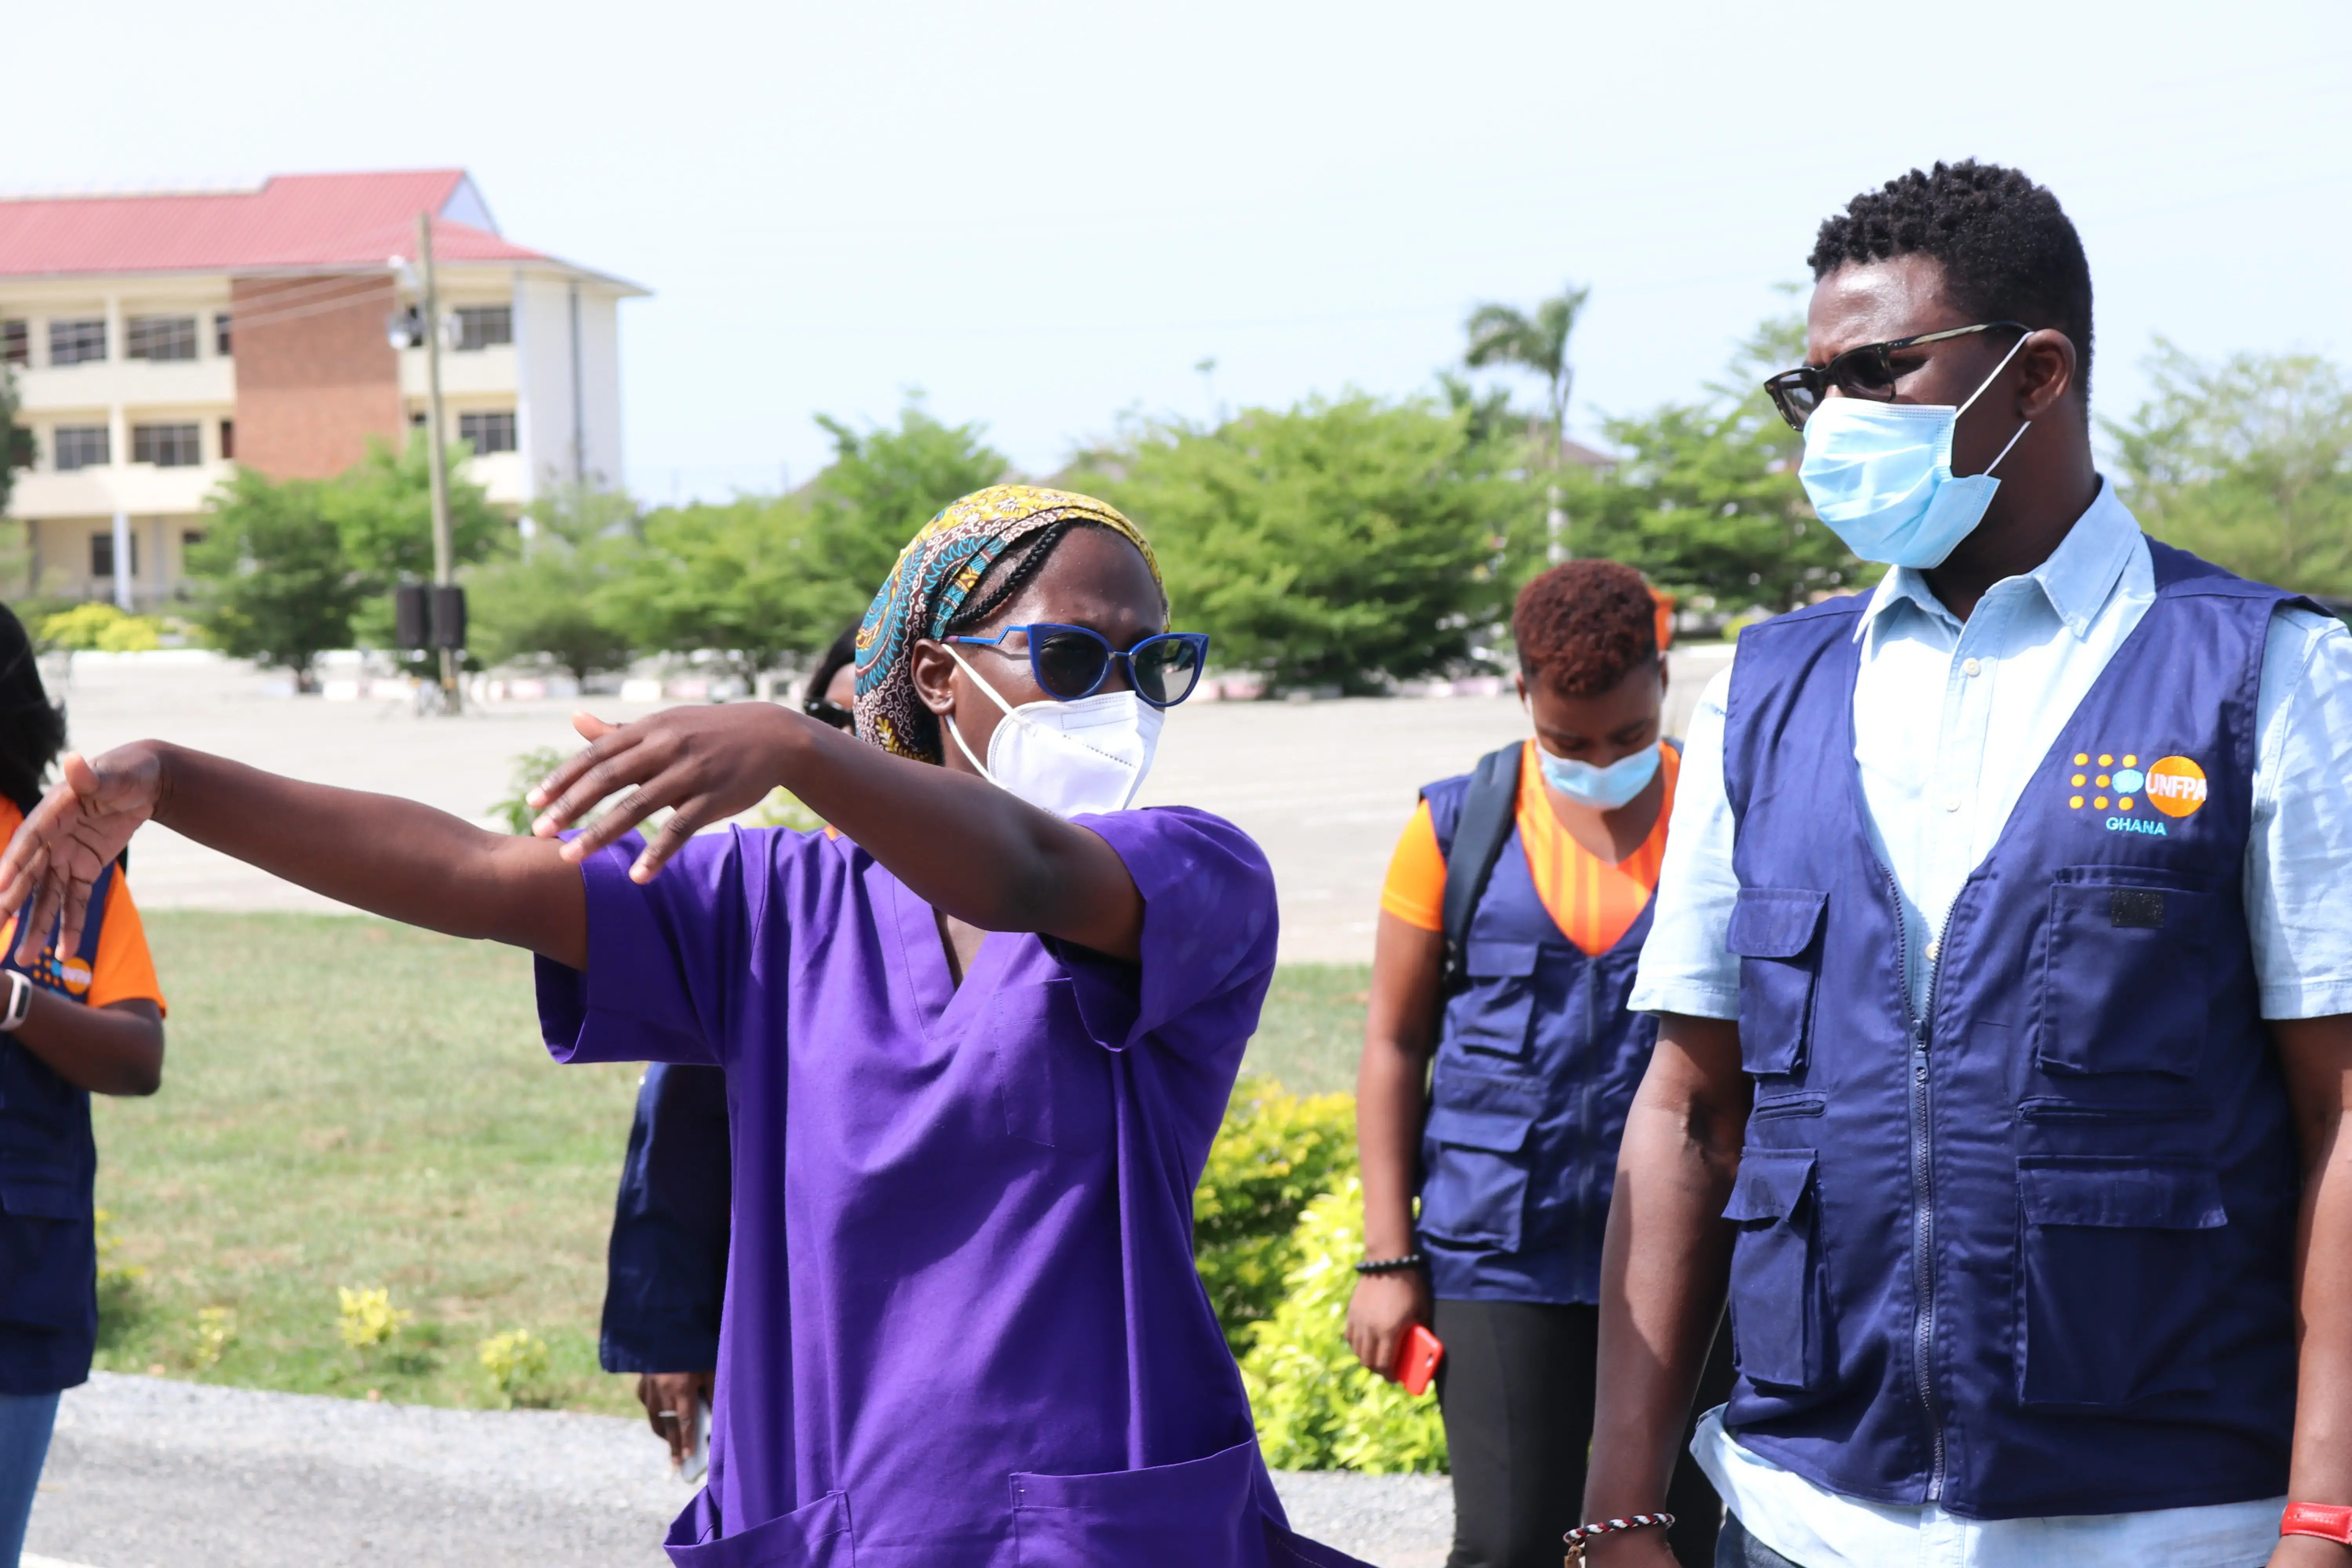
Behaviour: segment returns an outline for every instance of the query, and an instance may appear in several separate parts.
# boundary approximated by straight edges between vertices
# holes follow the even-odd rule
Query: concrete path
[[[658,1542],[691,1490],[667,1475],[665,1452],[639,1422],[567,1413],[449,1411],[217,1387],[100,1373],[67,1396],[33,1518],[27,1550],[72,1568],[315,1568],[331,1564],[464,1565],[469,1568],[650,1568],[664,1562]],[[1277,1482],[1298,1529],[1384,1568],[1440,1568],[1451,1532],[1448,1483],[1439,1478],[1285,1475]]]
[[[1467,769],[1482,752],[1527,733],[1520,706],[1509,697],[1186,704],[1167,723],[1144,804],[1192,804],[1230,817],[1263,844],[1277,875],[1286,961],[1369,963],[1381,878],[1422,783]],[[305,779],[406,796],[474,820],[509,792],[515,757],[539,747],[573,748],[570,700],[512,702],[472,710],[460,719],[418,719],[404,702],[337,701],[282,695],[285,680],[203,655],[78,656],[66,697],[73,744],[93,752],[138,737],[170,739]],[[341,907],[156,828],[146,829],[134,848],[132,883],[144,908],[334,910]],[[1675,654],[1668,729],[1675,733],[1706,676],[1725,660],[1718,649]],[[651,707],[592,698],[590,706],[610,719],[639,717]]]

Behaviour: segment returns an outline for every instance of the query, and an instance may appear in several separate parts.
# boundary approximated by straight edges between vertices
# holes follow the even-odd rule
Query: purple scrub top
[[[584,862],[590,959],[585,973],[541,960],[537,987],[544,1036],[559,1060],[710,1062],[727,1070],[733,1134],[735,1205],[708,1484],[668,1536],[673,1563],[696,1568],[1360,1568],[1352,1559],[1290,1533],[1259,1456],[1244,1388],[1192,1262],[1191,1200],[1273,972],[1277,921],[1271,873],[1258,847],[1228,822],[1183,807],[1079,818],[1118,852],[1146,901],[1140,962],[1130,965],[1029,933],[990,933],[960,986],[952,984],[934,910],[846,837],[740,828],[694,838],[648,886],[629,881],[635,836]]]

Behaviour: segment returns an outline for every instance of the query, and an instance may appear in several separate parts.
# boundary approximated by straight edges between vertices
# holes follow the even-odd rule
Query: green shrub
[[[1237,1083],[1193,1199],[1195,1260],[1224,1332],[1237,1357],[1248,1350],[1248,1327],[1274,1313],[1294,1258],[1294,1231],[1307,1204],[1353,1174],[1356,1161],[1353,1100],[1347,1094],[1295,1097],[1271,1079],[1246,1075]]]
[[[161,622],[156,617],[130,615],[110,603],[89,602],[42,617],[37,626],[40,641],[52,647],[113,652],[151,651],[160,647]]]
[[[1289,1243],[1290,1266],[1281,1280],[1286,1293],[1270,1317],[1253,1326],[1242,1369],[1265,1459],[1274,1468],[1291,1469],[1348,1469],[1374,1474],[1444,1471],[1448,1454],[1434,1395],[1413,1396],[1362,1367],[1343,1339],[1346,1310],[1357,1278],[1351,1265],[1362,1256],[1360,1185],[1351,1173],[1339,1187],[1311,1201]]]

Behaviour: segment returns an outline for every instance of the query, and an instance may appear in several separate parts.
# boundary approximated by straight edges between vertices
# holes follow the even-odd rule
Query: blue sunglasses
[[[1142,639],[1128,651],[1116,650],[1100,634],[1084,626],[1050,623],[1007,626],[993,637],[955,636],[943,641],[988,647],[1011,656],[1016,651],[1003,647],[1004,638],[1015,633],[1025,634],[1031,671],[1038,686],[1056,700],[1074,701],[1092,695],[1107,681],[1114,661],[1126,660],[1132,687],[1144,702],[1163,709],[1180,703],[1191,695],[1204,667],[1209,643],[1206,633],[1161,633]]]

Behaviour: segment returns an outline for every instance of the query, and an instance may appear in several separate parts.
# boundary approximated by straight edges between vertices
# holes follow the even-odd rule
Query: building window
[[[510,452],[517,450],[516,415],[510,411],[461,413],[459,416],[459,439],[470,445],[475,455]]]
[[[503,304],[493,306],[461,306],[455,310],[459,332],[456,347],[459,352],[482,350],[493,346],[509,345],[513,342],[511,306]]]
[[[183,530],[181,540],[184,553],[202,546],[207,538],[207,531],[199,529]]]
[[[97,532],[89,536],[90,577],[110,579],[115,574],[114,537],[110,532]],[[129,574],[135,579],[138,574],[138,534],[133,531],[130,535]]]
[[[202,462],[200,426],[194,423],[140,425],[133,426],[133,461],[166,468],[200,466]]]
[[[235,459],[234,420],[224,419],[219,422],[220,459],[225,462]]]
[[[197,322],[194,316],[133,316],[126,322],[126,354],[129,359],[157,361],[192,361],[197,357]]]
[[[0,363],[20,366],[29,365],[30,358],[29,345],[30,342],[29,324],[26,320],[0,320]]]
[[[106,466],[110,463],[110,433],[108,426],[58,426],[54,433],[53,447],[55,468],[58,471],[71,471],[92,466]]]
[[[230,312],[216,312],[213,317],[216,357],[226,358],[232,356],[232,317]]]
[[[57,366],[107,360],[107,324],[103,318],[93,319],[53,320],[48,323],[49,364]]]

